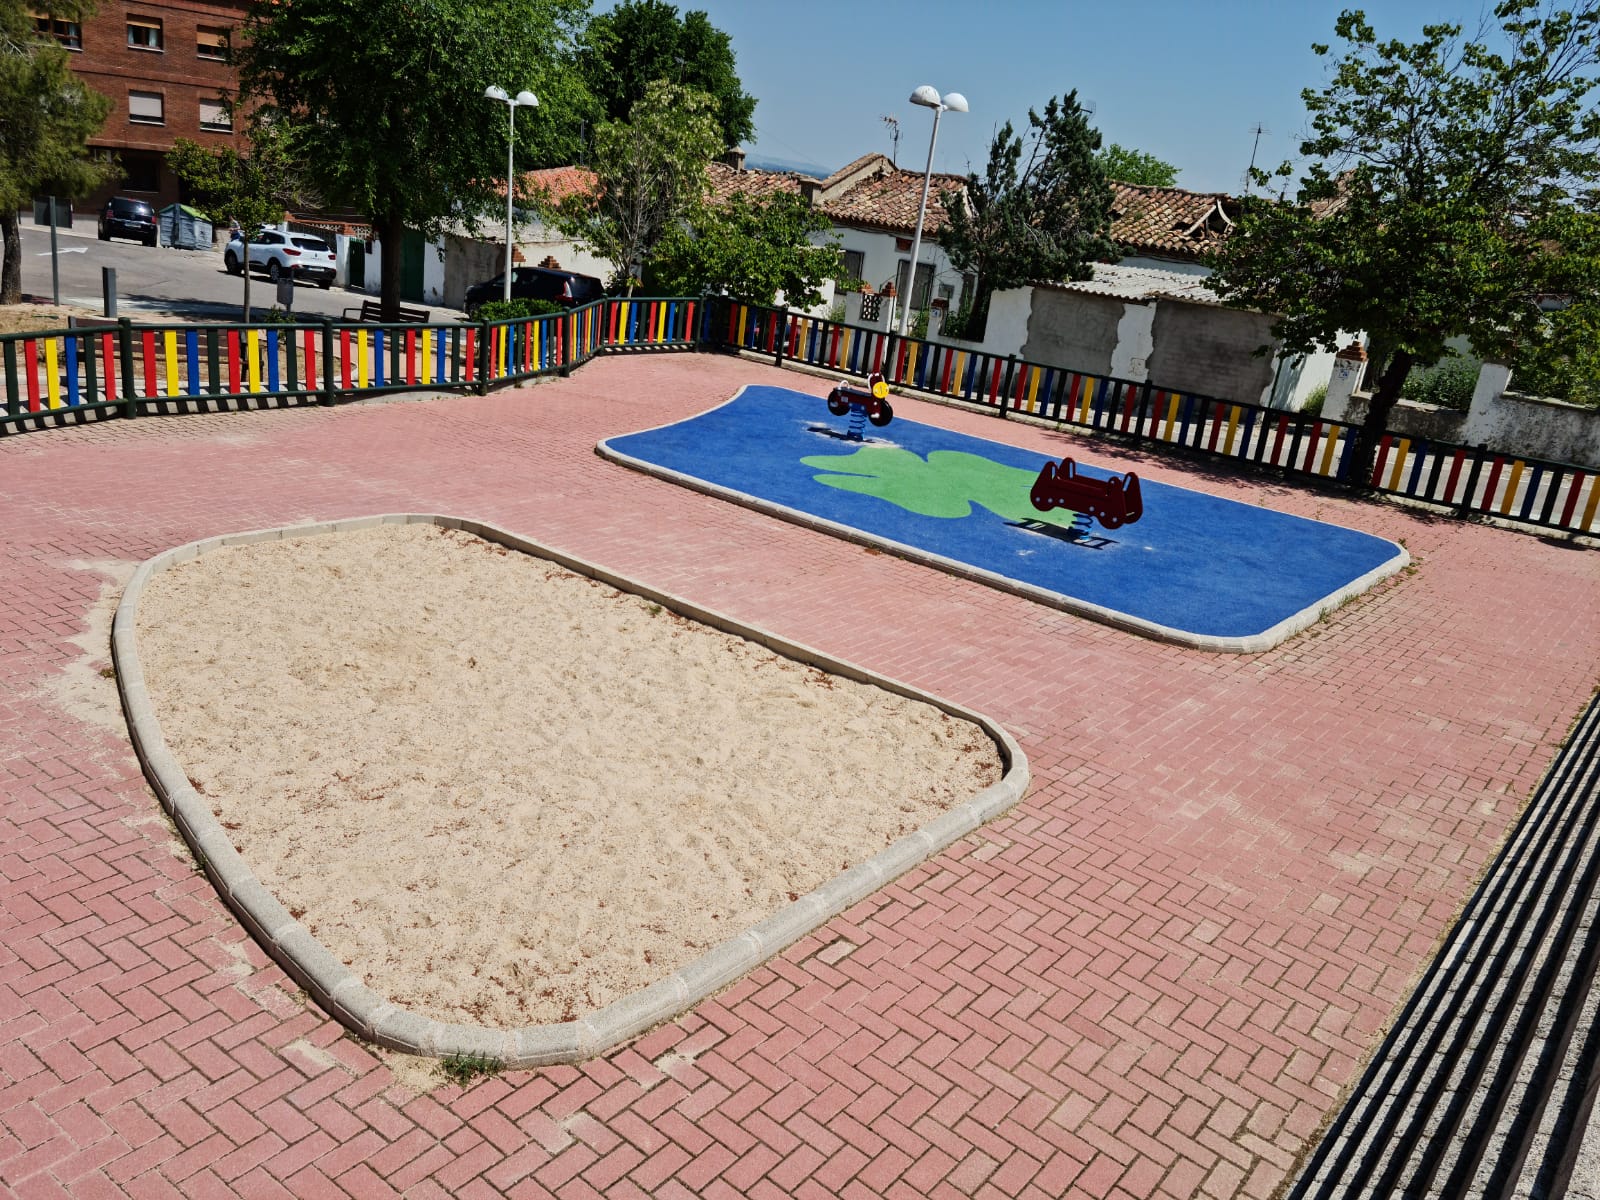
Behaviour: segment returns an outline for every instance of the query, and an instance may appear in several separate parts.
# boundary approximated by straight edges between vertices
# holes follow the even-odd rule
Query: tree
[[[832,228],[828,218],[798,194],[782,193],[759,198],[736,194],[725,203],[703,206],[691,227],[686,224],[669,228],[652,259],[651,284],[662,295],[686,295],[712,291],[749,303],[772,306],[781,292],[787,305],[807,309],[820,302],[825,280],[844,281],[843,255],[836,237],[818,245],[812,239]]]
[[[1101,141],[1073,92],[1047,103],[1042,114],[1030,109],[1027,140],[1016,136],[1010,121],[1003,125],[993,140],[984,177],[969,173],[964,194],[956,192],[943,197],[949,220],[939,239],[955,267],[978,276],[978,297],[973,316],[981,328],[992,292],[1020,286],[1034,279],[1062,281],[1092,278],[1092,261],[1116,257],[1116,249],[1109,236],[1113,195],[1097,156]]]
[[[284,155],[281,141],[270,128],[258,129],[249,154],[242,154],[230,147],[212,151],[191,140],[179,137],[167,157],[169,167],[194,192],[192,203],[216,224],[237,223],[244,241],[242,320],[251,321],[249,252],[253,231],[282,219],[286,205],[304,196],[295,167]]]
[[[233,49],[245,95],[260,102],[250,121],[252,137],[271,124],[291,160],[303,164],[309,180],[329,203],[351,206],[369,217],[382,243],[381,296],[385,319],[396,318],[400,299],[401,246],[406,229],[436,238],[450,219],[489,216],[504,203],[507,110],[483,95],[490,85],[535,92],[541,107],[522,111],[516,125],[517,158],[524,168],[572,162],[579,148],[581,124],[597,110],[570,63],[588,0],[427,0],[293,0],[253,0]]]
[[[605,122],[596,129],[592,166],[598,180],[595,193],[569,195],[551,216],[556,227],[614,266],[613,288],[632,292],[663,238],[678,225],[696,220],[709,192],[708,162],[722,147],[714,112],[714,100],[706,94],[659,81],[649,85],[626,122]]]
[[[583,78],[611,121],[627,121],[651,83],[664,80],[712,95],[724,150],[753,137],[753,114],[757,101],[742,90],[729,35],[712,26],[705,11],[689,11],[680,18],[676,6],[661,0],[624,0],[609,12],[594,16],[577,62]]]
[[[1095,156],[1106,178],[1114,182],[1155,187],[1174,187],[1177,181],[1178,168],[1146,152],[1126,148],[1115,142]]]
[[[108,99],[84,86],[68,69],[68,52],[51,38],[36,34],[30,7],[15,0],[0,0],[0,141],[0,238],[3,242],[3,263],[0,267],[0,303],[13,304],[21,301],[21,241],[18,211],[40,193],[79,198],[116,175],[116,168],[107,161],[90,158],[86,140],[100,128],[111,106]],[[55,17],[80,20],[90,9],[83,4],[53,3]]]
[[[1351,480],[1369,481],[1385,425],[1410,370],[1449,355],[1448,339],[1464,334],[1480,356],[1502,357],[1577,327],[1600,287],[1592,182],[1600,170],[1600,116],[1588,98],[1596,82],[1598,5],[1575,11],[1541,10],[1539,0],[1502,0],[1495,9],[1502,46],[1463,40],[1460,25],[1427,25],[1416,43],[1379,41],[1360,11],[1346,11],[1335,24],[1345,47],[1324,90],[1303,92],[1313,133],[1300,150],[1312,160],[1291,203],[1254,198],[1215,259],[1211,285],[1228,303],[1278,314],[1271,330],[1293,352],[1335,348],[1355,330],[1368,333],[1378,382],[1355,446]],[[1581,303],[1569,314],[1548,318],[1541,304],[1552,297],[1577,297]]]

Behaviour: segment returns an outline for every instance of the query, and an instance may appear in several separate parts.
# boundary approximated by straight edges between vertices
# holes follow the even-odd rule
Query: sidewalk
[[[1526,535],[1224,475],[906,398],[896,414],[1404,540],[1417,565],[1269,653],[1239,658],[1160,645],[620,469],[593,454],[599,438],[669,422],[719,403],[747,382],[824,393],[827,383],[726,357],[643,356],[609,358],[533,388],[423,402],[115,421],[0,440],[0,931],[0,1188],[22,1196],[541,1196],[1268,1197],[1281,1185],[1400,1006],[1595,685],[1600,653],[1600,556]],[[597,1062],[414,1092],[414,1067],[383,1062],[313,1007],[241,932],[152,805],[104,677],[110,607],[132,564],[172,544],[227,531],[396,510],[454,512],[486,520],[992,714],[1024,744],[1035,785],[1020,805],[672,1024]]]

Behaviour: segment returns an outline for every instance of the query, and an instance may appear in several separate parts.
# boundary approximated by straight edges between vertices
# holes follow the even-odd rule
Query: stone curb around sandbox
[[[888,883],[1018,803],[1027,789],[1030,768],[1018,743],[993,720],[935,696],[653,588],[481,521],[429,514],[386,514],[216,536],[170,549],[142,563],[127,584],[113,621],[112,652],[117,681],[133,744],[150,783],[220,895],[259,944],[335,1020],[367,1040],[410,1054],[488,1060],[508,1069],[582,1062],[683,1013]],[[137,610],[143,587],[154,574],[219,548],[297,537],[351,532],[388,524],[429,524],[462,531],[546,561],[660,605],[684,617],[762,645],[792,660],[927,704],[981,727],[996,744],[1005,768],[1000,781],[666,977],[574,1021],[507,1030],[446,1023],[404,1010],[368,988],[260,883],[170,751],[152,707],[136,645]]]
[[[1202,634],[1170,626],[1018,580],[944,555],[822,517],[630,455],[602,439],[594,448],[599,457],[647,475],[831,536],[878,550],[1128,632],[1193,649],[1225,653],[1248,654],[1263,653],[1309,627],[1411,563],[1409,552],[1401,545],[1389,541],[1395,552],[1389,559],[1268,628],[1252,634],[1233,636]],[[730,398],[694,416],[701,416],[736,402],[750,385],[744,385]],[[628,437],[672,427],[691,416],[620,436]],[[1331,523],[1300,517],[1314,524]]]

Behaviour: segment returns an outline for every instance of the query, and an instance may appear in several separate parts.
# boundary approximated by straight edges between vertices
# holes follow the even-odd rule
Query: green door
[[[400,275],[401,300],[420,303],[423,299],[423,269],[426,246],[422,236],[418,231],[406,230],[403,235]]]

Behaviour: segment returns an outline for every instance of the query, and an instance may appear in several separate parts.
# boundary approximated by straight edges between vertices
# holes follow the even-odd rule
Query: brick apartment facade
[[[78,213],[93,214],[110,195],[126,195],[148,200],[159,207],[182,198],[179,181],[166,165],[165,154],[179,137],[188,137],[208,146],[245,148],[244,134],[235,132],[223,101],[237,92],[236,74],[224,59],[225,34],[242,20],[245,4],[196,0],[156,3],[103,0],[95,14],[80,22],[66,22],[39,15],[35,21],[41,32],[50,32],[72,51],[71,66],[87,85],[111,99],[112,108],[99,134],[89,140],[92,149],[113,152],[126,171],[123,181],[77,203]]]

